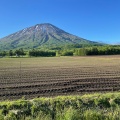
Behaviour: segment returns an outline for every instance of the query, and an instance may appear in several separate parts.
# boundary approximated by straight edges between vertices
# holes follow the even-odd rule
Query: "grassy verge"
[[[120,93],[118,92],[114,93],[98,94],[83,95],[81,96],[60,96],[52,98],[37,98],[30,100],[26,100],[22,99],[14,101],[1,101],[0,106],[0,120],[120,120]]]

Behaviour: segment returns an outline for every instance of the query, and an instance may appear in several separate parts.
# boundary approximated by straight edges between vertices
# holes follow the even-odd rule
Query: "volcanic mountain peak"
[[[19,31],[8,36],[7,35],[8,39],[10,37],[14,38],[12,37],[17,36],[30,35],[35,34],[40,34],[44,35],[49,34],[57,34],[55,33],[59,34],[62,33],[66,33],[66,32],[58,28],[53,25],[48,23],[43,23],[45,24],[36,24],[35,26],[29,27]]]
[[[60,31],[64,32],[64,31],[58,28],[53,25],[48,23],[43,23],[45,24],[37,24],[34,26],[27,28],[26,28],[22,30],[23,34],[25,32],[34,32],[47,33],[60,32]]]
[[[77,44],[75,43],[82,44],[95,44],[96,42],[89,41],[79,37],[75,36],[64,31],[53,25],[48,23],[43,23],[45,24],[36,24],[35,26],[29,27],[12,34],[1,39],[0,40],[0,49],[5,50],[20,48],[32,48],[44,46],[58,46],[68,44]]]

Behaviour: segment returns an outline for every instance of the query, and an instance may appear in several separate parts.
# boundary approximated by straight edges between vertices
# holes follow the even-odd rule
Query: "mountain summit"
[[[5,50],[13,49],[18,48],[37,48],[43,46],[58,46],[68,44],[97,44],[97,42],[89,41],[87,40],[76,36],[68,33],[51,24],[47,23],[43,23],[45,24],[38,24],[34,26],[26,28],[17,32],[7,36],[1,39],[0,40],[0,49]]]

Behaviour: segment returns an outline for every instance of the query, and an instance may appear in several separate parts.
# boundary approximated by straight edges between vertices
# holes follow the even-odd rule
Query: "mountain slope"
[[[25,49],[31,48],[35,48],[43,46],[56,46],[68,44],[98,44],[97,42],[89,41],[85,39],[75,36],[64,31],[51,24],[47,23],[43,24],[38,24],[34,26],[27,28],[24,29],[0,39],[0,49],[5,50],[20,48],[27,48]]]

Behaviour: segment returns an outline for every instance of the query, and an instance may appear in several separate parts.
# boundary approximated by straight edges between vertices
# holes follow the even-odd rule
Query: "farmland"
[[[36,97],[49,97],[61,95],[78,95],[90,93],[101,92],[110,92],[119,91],[120,89],[120,57],[119,55],[117,56],[99,56],[75,57],[44,57],[32,58],[34,57],[28,58],[0,58],[0,100],[4,100],[9,99],[11,100],[15,99],[19,99],[23,97],[23,95],[25,99],[30,99]]]

